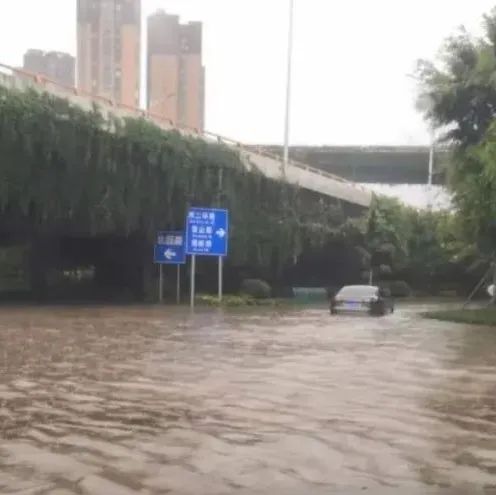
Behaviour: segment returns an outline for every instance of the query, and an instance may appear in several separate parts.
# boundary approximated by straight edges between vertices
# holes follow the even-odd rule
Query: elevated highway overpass
[[[337,175],[354,182],[365,184],[414,185],[428,184],[430,147],[424,146],[311,146],[296,146],[291,148],[290,154],[294,159],[329,173]],[[446,181],[446,171],[450,156],[448,149],[440,147],[436,150],[434,158],[434,169],[433,184],[442,186]],[[262,149],[277,155],[282,155],[282,148],[278,146],[257,146],[257,149]]]

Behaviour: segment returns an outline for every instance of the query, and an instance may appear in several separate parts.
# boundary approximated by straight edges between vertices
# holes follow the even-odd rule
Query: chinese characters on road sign
[[[173,233],[159,232],[157,239],[157,245],[178,246],[182,246],[184,242],[184,237],[182,233]]]
[[[185,259],[184,232],[159,232],[157,236],[157,242],[154,251],[154,259],[156,264],[184,264],[186,260]]]
[[[228,210],[197,208],[192,208],[188,213],[186,221],[186,252],[191,255],[222,256],[227,255],[229,225],[228,224]]]

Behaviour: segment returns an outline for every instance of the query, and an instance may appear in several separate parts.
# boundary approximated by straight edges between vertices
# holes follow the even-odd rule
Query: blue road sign
[[[198,208],[191,208],[187,214],[186,225],[186,253],[190,255],[209,256],[227,256],[228,248],[229,226],[229,216],[227,210],[220,209]]]
[[[154,249],[154,262],[157,264],[172,264],[174,265],[186,263],[185,244],[184,232],[159,232],[157,236],[157,242]]]

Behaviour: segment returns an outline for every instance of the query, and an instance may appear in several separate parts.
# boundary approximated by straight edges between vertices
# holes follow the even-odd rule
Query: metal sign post
[[[195,287],[196,265],[196,256],[192,254],[191,258],[191,262],[190,283],[190,307],[193,309],[195,305]]]
[[[157,239],[154,249],[154,262],[159,265],[159,302],[162,303],[164,294],[164,288],[163,265],[177,265],[179,275],[180,265],[186,263],[185,244],[185,237],[184,232],[158,232]]]
[[[222,302],[223,298],[223,258],[219,256],[218,261],[218,296],[219,302]]]
[[[177,264],[176,284],[176,301],[178,305],[180,304],[181,300],[181,265]]]
[[[227,256],[228,248],[229,226],[229,215],[227,210],[207,208],[191,208],[187,214],[186,225],[186,253],[192,256],[191,283],[191,307],[194,307],[194,290],[195,288],[194,277],[196,269],[196,256],[213,256],[218,257],[218,290],[219,300],[222,300],[223,294],[223,258]]]
[[[159,266],[159,303],[162,303],[163,301],[163,266],[161,263]]]
[[[218,296],[219,302],[222,302],[223,296],[223,258],[219,255],[218,262]],[[219,168],[218,173],[218,192],[217,207],[221,206],[223,186],[223,168]]]
[[[491,264],[492,272],[492,283],[493,287],[496,287],[496,262],[492,262]],[[492,305],[495,305],[496,303],[496,289],[492,295],[491,301]]]

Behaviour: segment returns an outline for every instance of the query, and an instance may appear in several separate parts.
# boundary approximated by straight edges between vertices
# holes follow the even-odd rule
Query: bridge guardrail
[[[97,104],[104,104],[121,111],[128,112],[133,116],[139,118],[144,118],[163,127],[174,129],[189,135],[213,139],[218,142],[250,153],[254,152],[252,146],[244,146],[241,142],[209,131],[192,128],[180,124],[153,112],[118,102],[104,96],[99,95],[74,87],[61,84],[42,75],[0,63],[0,73],[21,80],[26,80],[49,91],[51,87],[54,93],[63,93],[73,96],[80,96],[88,99]],[[366,188],[339,176],[294,160],[290,159],[288,165],[347,185],[363,192],[371,192]],[[282,157],[276,154],[267,151],[259,147],[255,147],[257,154],[269,158],[282,164]]]

